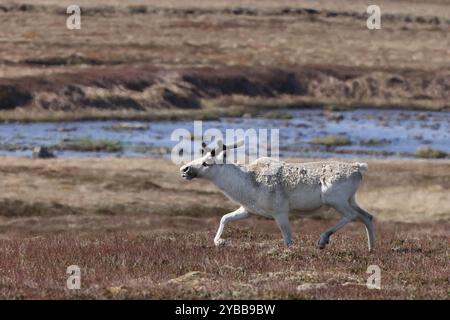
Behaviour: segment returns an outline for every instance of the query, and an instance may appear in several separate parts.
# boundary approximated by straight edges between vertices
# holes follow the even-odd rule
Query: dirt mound
[[[30,77],[19,79],[3,79],[0,83],[0,105],[1,109],[28,108],[57,111],[75,111],[81,109],[129,110],[142,111],[160,109],[200,109],[204,99],[238,96],[253,98],[270,98],[281,99],[286,96],[338,103],[342,101],[359,105],[372,105],[380,102],[386,104],[400,102],[405,105],[418,103],[433,104],[438,109],[450,108],[447,102],[450,97],[450,71],[433,72],[414,70],[393,70],[389,71],[364,68],[350,68],[331,66],[300,66],[292,69],[248,67],[200,68],[181,68],[169,70],[147,65],[143,66],[114,67],[97,70],[81,71],[75,74],[54,74],[44,80],[40,77]]]
[[[300,80],[296,73],[279,69],[252,68],[248,67],[241,68],[231,67],[233,68],[221,69],[219,70],[210,68],[198,69],[191,69],[182,72],[182,80],[190,84],[200,96],[207,97],[215,97],[223,95],[227,95],[238,94],[252,97],[257,96],[274,96],[282,94],[303,95],[307,94],[307,88],[306,83]]]
[[[0,109],[13,109],[16,107],[28,104],[32,101],[32,96],[30,92],[21,89],[20,87],[12,85],[0,85]]]

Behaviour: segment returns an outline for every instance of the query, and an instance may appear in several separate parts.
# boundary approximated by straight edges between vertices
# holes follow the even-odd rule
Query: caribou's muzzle
[[[183,179],[190,180],[196,177],[196,173],[194,169],[192,167],[188,166],[183,166],[185,167],[180,168],[180,172]]]

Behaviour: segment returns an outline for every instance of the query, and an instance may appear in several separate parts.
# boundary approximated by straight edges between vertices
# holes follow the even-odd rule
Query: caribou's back
[[[361,179],[361,168],[365,166],[363,164],[332,161],[297,163],[288,163],[268,158],[261,158],[248,165],[247,167],[253,181],[261,190],[267,190],[272,193],[279,193],[284,194],[289,201],[290,209],[309,210],[315,209],[324,204],[327,193],[333,192],[333,189],[339,185],[348,185],[349,194],[355,191],[358,186]]]

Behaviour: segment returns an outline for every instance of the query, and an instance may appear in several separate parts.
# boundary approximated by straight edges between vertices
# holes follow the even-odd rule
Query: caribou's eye
[[[206,167],[210,166],[205,162],[204,162],[201,164],[205,167]]]

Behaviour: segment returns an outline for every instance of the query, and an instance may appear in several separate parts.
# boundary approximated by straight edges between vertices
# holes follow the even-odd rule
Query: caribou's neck
[[[231,198],[239,203],[241,201],[241,197],[244,196],[244,192],[248,187],[249,175],[245,168],[246,167],[239,166],[235,164],[224,164],[222,165],[217,165],[213,167],[210,174],[206,178],[210,180],[220,189],[224,192]]]

